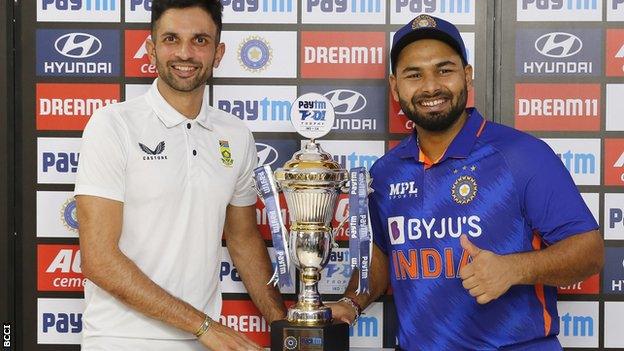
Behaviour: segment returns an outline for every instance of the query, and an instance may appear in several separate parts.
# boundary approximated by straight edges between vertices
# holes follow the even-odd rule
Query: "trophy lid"
[[[319,182],[323,183],[330,182],[334,182],[336,186],[341,186],[348,178],[348,174],[346,170],[342,168],[340,164],[333,160],[332,156],[323,150],[320,145],[313,140],[310,140],[285,163],[283,167],[275,170],[275,176],[278,181],[303,181],[311,184]]]

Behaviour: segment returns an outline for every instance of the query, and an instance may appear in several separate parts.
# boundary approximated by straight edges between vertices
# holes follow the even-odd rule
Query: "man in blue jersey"
[[[556,305],[556,286],[565,286],[582,280],[600,271],[603,263],[603,245],[598,226],[577,190],[568,172],[560,160],[545,143],[527,134],[485,120],[475,108],[466,108],[468,88],[472,86],[472,67],[468,65],[465,47],[457,28],[447,21],[422,14],[395,33],[392,48],[390,86],[394,98],[414,125],[414,133],[376,162],[371,169],[374,192],[370,197],[371,221],[375,243],[372,258],[370,295],[355,295],[357,280],[352,279],[342,301],[332,306],[334,317],[351,323],[365,307],[384,293],[390,280],[399,321],[398,341],[400,350],[479,350],[500,349],[523,350],[560,350],[561,346],[556,337],[559,327]]]

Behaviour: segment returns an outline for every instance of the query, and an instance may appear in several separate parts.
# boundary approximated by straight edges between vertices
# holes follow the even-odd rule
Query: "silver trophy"
[[[331,155],[323,151],[318,143],[311,139],[293,157],[274,173],[277,182],[285,196],[290,216],[291,225],[288,240],[289,255],[293,263],[300,271],[301,288],[297,303],[288,310],[288,320],[295,323],[308,324],[321,324],[332,321],[331,309],[322,304],[318,290],[318,283],[320,279],[320,273],[327,263],[333,246],[333,229],[331,224],[338,196],[348,180],[348,172],[332,159]]]

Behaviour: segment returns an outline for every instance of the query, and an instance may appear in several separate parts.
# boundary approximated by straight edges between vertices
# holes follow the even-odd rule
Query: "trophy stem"
[[[288,320],[292,322],[300,324],[315,325],[323,324],[331,322],[332,318],[331,311],[329,307],[323,305],[318,289],[318,282],[320,279],[320,274],[317,268],[307,267],[300,271],[301,292],[298,297],[298,303],[288,310]]]

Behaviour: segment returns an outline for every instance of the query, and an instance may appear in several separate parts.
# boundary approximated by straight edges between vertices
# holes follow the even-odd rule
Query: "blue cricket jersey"
[[[502,125],[485,121],[476,109],[468,109],[468,119],[443,156],[435,163],[430,162],[418,148],[415,134],[411,135],[377,161],[371,169],[374,191],[370,197],[370,213],[375,242],[388,257],[391,280],[399,323],[398,342],[403,350],[488,350],[495,349],[532,350],[561,350],[557,337],[559,330],[555,287],[539,285],[512,286],[504,295],[482,306],[463,288],[459,271],[470,259],[460,246],[459,236],[463,233],[477,246],[500,255],[538,250],[573,235],[597,229],[598,225],[580,195],[570,175],[558,157],[544,142],[530,135]]]

